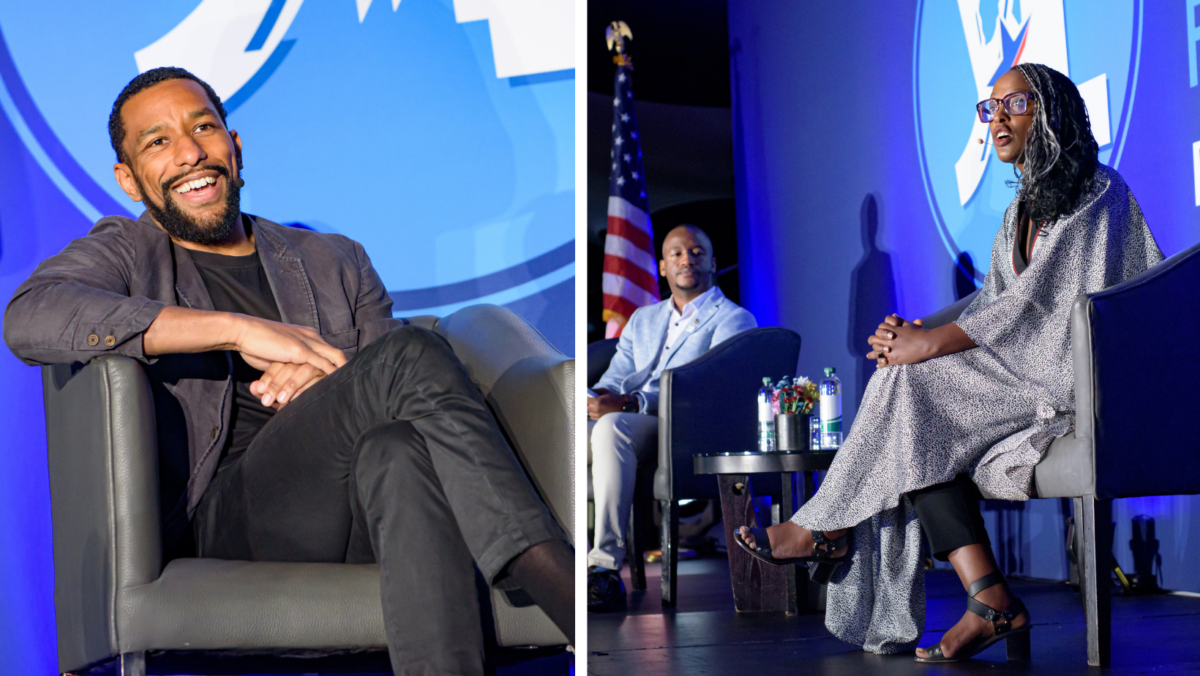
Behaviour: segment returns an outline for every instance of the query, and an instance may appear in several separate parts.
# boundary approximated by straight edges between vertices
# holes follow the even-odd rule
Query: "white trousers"
[[[657,461],[658,417],[635,413],[609,413],[594,421],[588,420],[588,450],[593,482],[593,494],[595,510],[595,544],[588,555],[588,564],[616,570],[622,567],[626,553],[626,530],[629,523],[638,465],[639,461]]]

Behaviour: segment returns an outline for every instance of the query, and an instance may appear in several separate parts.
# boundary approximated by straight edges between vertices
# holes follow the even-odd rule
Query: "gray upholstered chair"
[[[644,565],[640,556],[646,540],[639,511],[657,499],[662,509],[660,544],[663,552],[661,586],[663,607],[672,607],[676,604],[679,530],[679,500],[719,499],[718,482],[711,476],[696,476],[692,471],[692,456],[698,453],[754,449],[756,440],[757,406],[755,397],[765,375],[773,379],[795,372],[801,344],[801,336],[790,330],[777,327],[760,327],[743,332],[715,346],[693,361],[665,371],[660,375],[658,465],[639,465],[628,551],[634,589],[645,589]],[[756,486],[765,496],[780,493],[778,476],[763,476]],[[610,349],[608,345],[596,345],[595,356],[611,359],[616,344]],[[594,374],[593,351],[589,346],[589,378]]]
[[[247,562],[186,558],[163,564],[158,501],[158,449],[150,386],[138,362],[124,357],[101,357],[87,364],[54,365],[43,369],[54,536],[55,594],[60,672],[75,672],[116,660],[119,675],[142,676],[148,664],[179,664],[180,656],[201,659],[224,656],[226,669],[237,660],[304,656],[303,672],[316,669],[312,658],[324,655],[354,656],[386,649],[377,568],[373,565]],[[560,524],[574,537],[574,362],[557,351],[529,324],[507,309],[479,304],[439,319],[417,319],[446,338],[481,390],[531,478]],[[510,595],[491,589],[492,626],[498,646],[563,646],[567,641],[537,606],[529,606],[520,592]],[[271,669],[298,667],[268,662]]]
[[[1200,458],[1196,456],[1195,393],[1200,376],[1193,336],[1200,335],[1200,248],[1198,244],[1132,279],[1099,292],[1080,296],[1074,302],[1071,319],[1076,411],[1075,431],[1055,440],[1034,471],[1037,498],[1072,498],[1079,537],[1080,580],[1087,630],[1088,663],[1095,667],[1109,664],[1111,639],[1110,560],[1112,549],[1111,500],[1119,498],[1200,493]],[[925,325],[929,329],[955,320],[975,294],[926,318]]]

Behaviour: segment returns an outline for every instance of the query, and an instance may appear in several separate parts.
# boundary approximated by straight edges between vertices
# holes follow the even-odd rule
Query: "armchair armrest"
[[[603,376],[608,369],[613,358],[615,356],[619,340],[618,338],[600,340],[587,345],[587,387],[593,387]]]
[[[1200,460],[1190,451],[1196,447],[1195,404],[1200,372],[1195,356],[1194,338],[1200,331],[1200,244],[1177,254],[1130,280],[1075,300],[1072,323],[1078,437],[1087,434],[1093,438],[1097,496],[1109,498],[1200,493]]]
[[[775,327],[760,327],[743,332],[717,345],[695,360],[675,368],[664,370],[660,379],[659,418],[659,462],[654,483],[655,499],[718,498],[717,483],[711,476],[696,477],[692,472],[692,454],[704,452],[754,450],[757,437],[757,405],[755,397],[764,377],[795,373],[801,344],[801,337],[791,330]]]
[[[483,395],[534,486],[567,536],[574,542],[575,485],[575,363],[552,346],[535,328],[507,308],[490,305],[469,306],[439,320],[434,330],[445,337]],[[501,646],[566,644],[566,639],[539,608],[528,608],[530,601],[525,595],[492,590],[493,612],[497,639]]]
[[[55,567],[55,593],[60,665],[90,664],[118,654],[118,630],[115,610],[121,590],[156,580],[162,572],[162,562],[158,492],[158,454],[154,407],[149,383],[139,363],[127,357],[114,355],[96,358],[87,364],[61,364],[43,367],[43,385],[46,417]]]

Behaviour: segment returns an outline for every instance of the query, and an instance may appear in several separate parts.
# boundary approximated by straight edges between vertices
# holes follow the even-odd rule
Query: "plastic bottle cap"
[[[832,367],[825,367],[824,369],[824,373],[827,377],[828,376],[834,373],[835,369]]]

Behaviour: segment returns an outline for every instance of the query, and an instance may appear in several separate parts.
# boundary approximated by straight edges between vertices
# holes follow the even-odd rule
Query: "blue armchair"
[[[1199,244],[1173,256],[1156,267],[1111,288],[1076,298],[1071,319],[1076,411],[1075,431],[1055,440],[1034,471],[1037,498],[1073,498],[1080,548],[1080,578],[1087,629],[1088,663],[1093,666],[1106,666],[1110,661],[1111,627],[1109,564],[1112,549],[1111,500],[1119,498],[1200,493],[1200,457],[1196,456],[1195,389],[1200,380],[1200,368],[1195,357],[1194,336],[1200,335],[1200,248]],[[930,329],[957,319],[974,294],[926,318],[925,326]]]
[[[679,530],[679,501],[686,499],[719,499],[718,482],[711,476],[697,476],[692,473],[693,454],[731,450],[753,450],[757,436],[757,413],[755,395],[765,375],[774,378],[795,372],[802,339],[793,331],[776,327],[760,327],[743,332],[717,345],[692,362],[664,371],[660,378],[658,467],[639,467],[628,549],[634,589],[646,588],[641,554],[644,547],[641,513],[653,499],[660,502],[663,516],[660,537],[662,552],[662,602],[665,607],[673,607],[676,600]],[[615,341],[602,341],[589,346],[588,361],[589,385],[607,369],[607,360],[600,366],[600,359],[615,353]],[[760,484],[763,494],[779,494],[778,478],[765,477]]]

